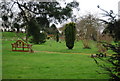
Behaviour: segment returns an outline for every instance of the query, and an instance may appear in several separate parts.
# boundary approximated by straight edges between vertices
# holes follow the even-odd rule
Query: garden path
[[[82,53],[68,53],[62,52],[58,52],[46,51],[33,51],[36,52],[43,52],[48,53],[52,53],[65,54],[79,54],[86,55],[90,55],[92,54]]]

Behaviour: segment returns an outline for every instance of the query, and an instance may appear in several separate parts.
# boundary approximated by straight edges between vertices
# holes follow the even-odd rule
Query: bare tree
[[[90,39],[95,40],[97,39],[97,32],[98,28],[100,25],[99,19],[93,15],[92,14],[89,14],[85,15],[83,18],[82,16],[79,22],[78,20],[77,27],[78,34],[83,43],[85,49],[86,48],[90,48],[89,44],[89,40],[92,40]]]

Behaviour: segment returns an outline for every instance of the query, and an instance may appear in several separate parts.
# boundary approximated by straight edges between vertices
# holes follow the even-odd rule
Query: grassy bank
[[[16,42],[14,41],[3,40],[2,43],[3,47],[2,48],[2,57],[3,71],[2,75],[3,79],[107,79],[109,78],[108,75],[104,74],[98,74],[96,71],[104,72],[104,70],[100,68],[96,65],[94,61],[90,56],[89,54],[97,52],[97,48],[94,46],[93,41],[91,45],[92,49],[83,49],[81,41],[75,43],[75,46],[73,50],[68,50],[65,45],[65,42],[63,41],[60,43],[58,43],[53,40],[49,40],[45,43],[40,45],[33,45],[33,50],[37,52],[32,53],[26,52],[15,52],[11,51],[11,43],[12,43]],[[89,55],[85,55],[81,53],[84,53]],[[81,54],[73,54],[75,53],[79,53]],[[49,51],[50,52],[45,52],[45,51]],[[55,53],[52,53],[53,52]]]

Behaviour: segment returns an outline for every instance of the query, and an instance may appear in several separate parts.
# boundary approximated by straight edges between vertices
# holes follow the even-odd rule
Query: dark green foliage
[[[70,49],[72,49],[74,47],[74,43],[76,34],[76,30],[75,23],[71,22],[71,23],[65,25],[65,36],[66,46]]]
[[[39,26],[34,19],[31,19],[28,24],[28,35],[33,37],[32,42],[33,42],[37,44],[39,44],[40,36],[39,37],[40,31]]]
[[[40,28],[38,23],[37,25],[37,22],[33,19],[32,18],[28,24],[28,35],[31,36],[32,36],[32,41],[30,41],[36,44],[44,43],[46,38],[46,37],[45,33],[40,33]]]
[[[55,24],[52,24],[51,27],[54,31],[55,30],[57,29]]]
[[[51,28],[47,28],[47,33],[50,34],[56,35],[58,31],[56,26],[57,25],[53,24],[49,27]]]
[[[56,35],[56,41],[59,42],[59,32],[57,32]]]
[[[110,10],[110,12],[105,11],[107,10],[101,9],[98,5],[98,9],[99,8],[103,11],[105,12],[105,16],[108,16],[110,21],[103,20],[101,21],[106,22],[104,23],[108,25],[107,26],[104,31],[103,33],[108,33],[113,37],[114,37],[115,44],[110,44],[103,42],[103,46],[107,48],[109,50],[111,50],[115,52],[115,53],[111,55],[113,56],[110,56],[107,60],[101,59],[101,60],[106,62],[106,60],[108,64],[108,62],[113,65],[112,66],[111,68],[107,66],[102,64],[103,65],[99,64],[99,62],[95,59],[94,59],[97,64],[108,72],[110,72],[108,74],[111,78],[110,77],[110,81],[120,81],[120,32],[119,34],[120,30],[119,27],[120,29],[120,20],[116,20],[114,14],[112,10]]]
[[[40,26],[41,24],[41,28],[39,29],[44,30],[49,27],[49,23],[50,24],[47,18],[45,17],[37,17],[36,20],[37,21]]]
[[[17,30],[18,33],[20,30],[20,25],[18,23],[14,23],[14,28],[18,29]]]
[[[2,17],[3,22],[4,21],[8,21],[8,17],[4,15]]]
[[[37,31],[42,30],[46,32],[49,27],[51,22],[53,23],[53,22],[57,24],[60,23],[61,23],[67,20],[68,19],[72,18],[72,19],[74,18],[75,20],[75,17],[73,17],[73,9],[77,9],[78,10],[79,3],[75,1],[65,4],[67,6],[63,7],[62,7],[58,1],[52,2],[40,2],[36,0],[34,1],[22,1],[22,2],[18,0],[16,1],[13,0],[13,1],[8,2],[4,1],[0,2],[0,8],[2,13],[3,18],[1,19],[6,20],[8,20],[8,22],[10,22],[13,26],[13,23],[17,22],[19,24],[24,23],[22,24],[26,23],[25,24],[24,26],[19,26],[24,28],[25,26],[26,28],[26,32],[28,35],[26,35],[26,42],[28,38],[28,37],[29,34],[33,36],[33,38],[38,38],[39,41],[39,37],[35,36],[35,34],[38,34],[36,35],[40,34],[35,32],[39,32]],[[39,24],[39,26],[34,25],[29,23],[29,19],[31,19],[31,18],[35,20],[36,20],[37,24]],[[9,25],[4,23],[4,27],[10,27]],[[18,11],[16,11],[14,15],[14,8],[15,6],[16,10],[20,10]],[[9,21],[9,20],[10,18],[12,21],[13,22]],[[7,13],[7,17],[3,15],[6,15]],[[12,16],[17,15],[14,17]],[[17,17],[18,21],[16,19]],[[8,17],[9,19],[6,18]],[[32,33],[36,33],[34,34]],[[40,28],[37,28],[38,27]]]
[[[116,14],[114,14],[113,10],[110,10],[109,12],[103,9],[101,9],[98,5],[98,9],[99,7],[103,12],[104,10],[104,16],[108,17],[108,20],[105,20],[101,19],[99,20],[103,22],[108,26],[104,29],[103,33],[106,33],[104,34],[108,33],[113,37],[115,41],[120,41],[120,32],[119,34],[120,30],[120,20],[117,20],[116,18]]]
[[[21,6],[31,12],[36,15],[40,15],[37,17],[37,20],[40,20],[38,21],[41,25],[41,22],[44,23],[42,25],[46,26],[47,27],[50,22],[59,23],[61,23],[67,20],[67,19],[72,17],[72,13],[73,9],[74,8],[78,9],[79,3],[75,1],[72,2],[67,4],[63,9],[60,4],[60,3],[56,1],[57,2],[28,2],[26,3],[25,1],[24,6],[22,3]]]
[[[107,27],[106,28],[103,33],[110,33],[111,35],[115,40],[115,41],[119,41],[120,39],[120,20],[116,20],[113,22],[109,22]]]
[[[108,57],[106,61],[104,58],[100,58],[102,61],[112,64],[112,67],[108,67],[107,65],[101,64],[94,58],[95,61],[98,66],[102,68],[108,72],[107,74],[111,77],[110,80],[111,81],[119,81],[120,79],[120,42],[119,42],[114,45],[103,42],[103,46],[110,50],[114,51],[116,53],[111,55],[113,56]]]
[[[29,35],[34,35],[34,33],[40,31],[39,26],[35,20],[33,19],[31,19],[28,23],[28,28],[27,26],[28,30],[28,35],[31,36]]]
[[[116,80],[120,80],[120,42],[118,42],[114,45],[110,44],[103,44],[106,48],[111,50],[115,52],[116,53],[112,55],[108,60],[113,66],[110,74],[111,75],[111,79],[115,81]]]
[[[47,34],[44,32],[40,33],[39,37],[40,35],[40,39],[39,43],[41,44],[46,42]]]
[[[33,36],[30,38],[30,42],[36,44],[41,44],[46,42],[47,35],[44,33],[39,33],[39,35],[37,36]],[[39,39],[38,40],[38,38],[39,38]]]

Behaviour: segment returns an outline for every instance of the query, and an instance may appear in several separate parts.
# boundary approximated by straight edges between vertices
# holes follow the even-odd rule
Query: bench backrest
[[[26,45],[27,45],[27,44],[20,40],[17,40],[16,43],[13,44],[16,45],[18,47],[22,47]]]

